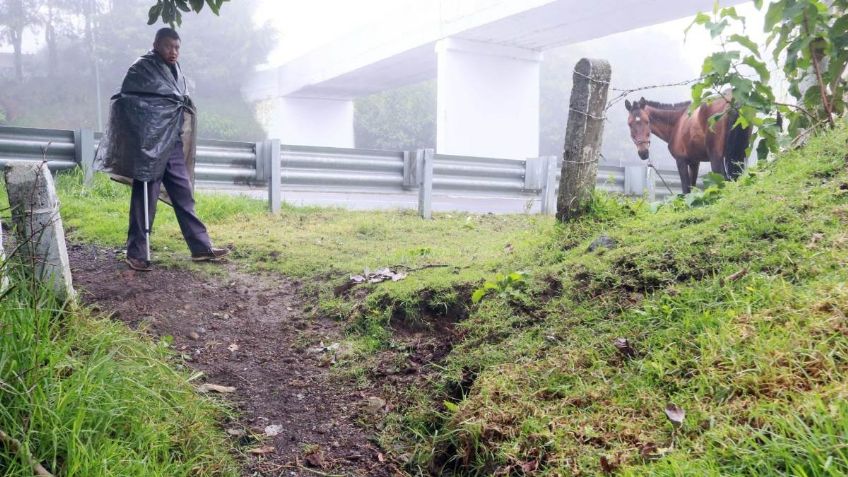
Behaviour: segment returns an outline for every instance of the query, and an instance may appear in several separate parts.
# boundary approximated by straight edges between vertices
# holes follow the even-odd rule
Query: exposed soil
[[[207,265],[224,268],[225,273],[215,275],[194,273],[184,270],[159,268],[147,273],[135,272],[126,267],[118,251],[74,244],[69,250],[75,285],[80,290],[83,301],[131,327],[145,331],[156,339],[172,335],[174,349],[183,356],[186,365],[205,374],[198,381],[237,388],[234,393],[224,395],[240,414],[236,421],[224,423],[222,431],[237,434],[245,430],[246,435],[234,437],[244,453],[244,476],[354,475],[385,476],[402,474],[374,442],[374,424],[386,402],[376,394],[360,390],[329,372],[332,351],[320,350],[320,342],[326,347],[340,340],[340,323],[307,316],[298,282],[277,276],[243,274],[227,263]],[[266,435],[267,426],[282,426],[278,434],[270,438]],[[430,348],[426,361],[436,359],[444,350]],[[246,451],[272,445],[266,454],[253,455]]]

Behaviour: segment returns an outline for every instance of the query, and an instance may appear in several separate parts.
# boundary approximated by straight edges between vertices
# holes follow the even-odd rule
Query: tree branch
[[[11,437],[1,430],[0,431],[0,443],[9,449],[11,452],[20,456],[24,462],[28,464],[33,470],[36,477],[55,477],[51,473],[44,468],[40,463],[36,462],[32,456],[22,448],[23,447],[19,441]]]

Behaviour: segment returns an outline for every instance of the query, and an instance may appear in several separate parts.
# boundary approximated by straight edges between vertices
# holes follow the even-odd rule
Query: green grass
[[[543,217],[440,214],[431,223],[404,212],[375,213],[288,208],[278,215],[268,215],[261,202],[200,193],[197,208],[219,244],[233,244],[235,261],[248,269],[281,273],[302,279],[316,296],[317,310],[350,323],[353,357],[337,365],[368,384],[369,356],[402,360],[407,351],[392,333],[397,318],[427,325],[432,320],[457,320],[458,340],[444,360],[430,367],[427,381],[397,393],[380,437],[383,448],[405,463],[412,474],[473,475],[595,475],[610,469],[625,475],[782,475],[833,476],[848,474],[848,415],[846,373],[848,366],[848,175],[845,162],[847,130],[841,129],[812,141],[804,149],[788,153],[723,189],[717,203],[694,209],[672,204],[653,214],[646,205],[597,194],[589,217],[563,226]],[[124,239],[128,195],[123,187],[100,180],[93,189],[81,190],[76,176],[59,179],[64,218],[73,238],[118,247]],[[330,291],[352,272],[399,265],[415,269],[406,280],[361,288],[368,292],[335,297]],[[170,211],[163,207],[158,217],[153,248],[165,265],[186,265],[184,246]],[[472,303],[470,294],[485,281],[513,271],[527,272],[526,284]],[[663,413],[670,402],[686,410],[684,423],[676,429]],[[613,249],[587,252],[588,243],[603,233],[617,241]],[[629,358],[616,351],[615,339],[628,338],[637,354]]]
[[[45,290],[30,290],[25,280],[15,276],[16,287],[0,302],[0,430],[22,443],[24,450],[57,476],[210,476],[239,475],[229,451],[230,447],[218,425],[223,409],[206,398],[199,397],[184,372],[177,372],[168,364],[169,354],[164,343],[153,344],[118,323],[94,317],[85,309],[59,303]],[[30,477],[34,474],[21,455],[0,444],[0,475]]]
[[[539,469],[538,475],[591,475],[615,468],[625,475],[846,475],[848,471],[848,408],[845,404],[848,363],[848,201],[846,165],[846,132],[843,128],[729,186],[720,201],[708,207],[650,213],[645,208],[606,231],[619,245],[610,251],[587,253],[588,240],[576,246],[556,236],[542,265],[532,270],[537,279],[527,291],[528,300],[487,298],[459,325],[465,338],[450,353],[428,395],[410,393],[408,409],[396,416],[383,442],[405,444],[412,469],[467,475],[521,474],[523,469]],[[676,431],[663,412],[669,402],[687,411],[683,426]],[[620,355],[613,344],[617,338],[627,338],[638,353],[632,360]],[[742,270],[747,274],[736,280],[726,279]],[[562,293],[550,296],[551,281]]]
[[[449,295],[458,284],[476,282],[515,257],[522,257],[546,240],[554,228],[553,219],[522,214],[510,216],[456,214],[436,214],[435,220],[425,221],[408,211],[358,212],[336,209],[298,208],[285,206],[282,212],[274,215],[267,213],[264,202],[239,196],[199,192],[197,196],[197,213],[206,224],[215,245],[232,247],[231,259],[249,269],[275,272],[306,279],[322,297],[324,308],[335,313],[339,303],[331,298],[331,290],[348,279],[350,275],[389,266],[405,270],[437,265],[412,272],[408,279],[380,288],[391,294],[397,302],[411,310],[417,307],[422,286]],[[79,173],[59,176],[58,183],[63,219],[71,239],[120,248],[125,243],[129,202],[129,189],[98,175],[93,188],[81,188]],[[154,258],[166,266],[187,266],[188,254],[173,213],[167,205],[159,204],[151,241]]]

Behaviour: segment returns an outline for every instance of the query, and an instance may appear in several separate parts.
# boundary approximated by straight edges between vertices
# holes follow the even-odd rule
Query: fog
[[[100,129],[105,119],[109,97],[116,92],[129,65],[150,48],[155,31],[162,25],[146,26],[149,0],[29,0],[22,47],[21,74],[17,75],[10,35],[0,35],[0,125],[70,129],[83,128]],[[220,18],[208,13],[186,15],[179,31],[183,39],[181,63],[186,75],[192,79],[192,93],[200,109],[200,136],[208,138],[253,141],[267,136],[256,117],[255,106],[241,97],[242,85],[256,67],[279,65],[347,33],[381,21],[414,21],[407,8],[415,2],[391,0],[284,2],[276,0],[242,0],[225,4]],[[623,90],[696,79],[703,57],[720,47],[696,26],[685,39],[683,31],[691,20],[683,19],[545,51],[541,69],[540,120],[540,155],[561,154],[564,135],[573,66],[583,56],[608,59],[613,69],[610,99],[618,97]],[[354,126],[357,147],[396,149],[435,146],[436,81],[432,80],[356,99]],[[603,154],[607,161],[630,161],[636,158],[625,124],[623,101],[608,110]],[[690,99],[688,85],[645,89],[629,96],[632,100],[642,97],[669,103]],[[656,140],[652,146],[652,157],[668,161],[663,142]],[[743,5],[739,12],[749,17],[749,24],[760,24],[752,7]],[[0,21],[0,30],[9,31],[11,20],[7,14]]]

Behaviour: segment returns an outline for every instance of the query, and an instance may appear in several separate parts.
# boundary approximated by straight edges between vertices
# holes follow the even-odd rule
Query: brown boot
[[[229,249],[215,248],[211,248],[210,250],[202,253],[192,254],[192,260],[197,262],[210,261],[216,261],[224,257],[229,253]]]
[[[132,270],[145,272],[152,271],[153,268],[150,262],[146,260],[129,257],[126,257],[126,262]]]

